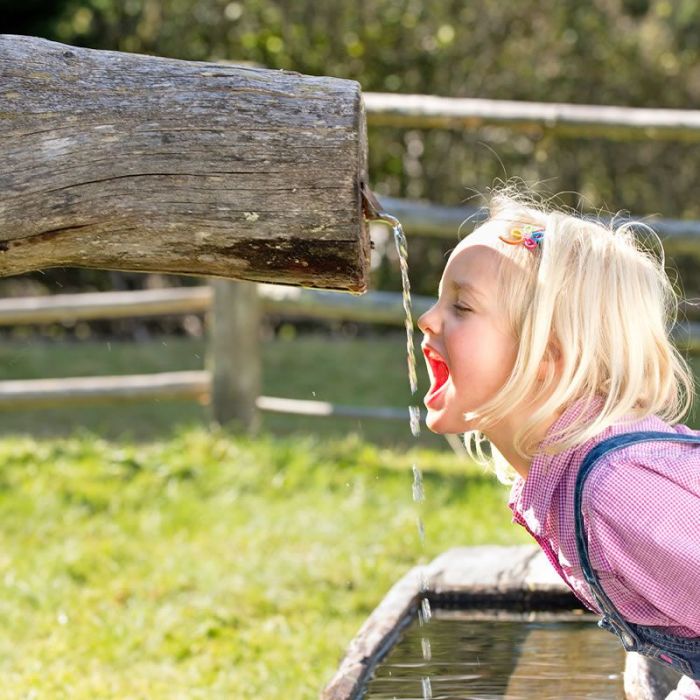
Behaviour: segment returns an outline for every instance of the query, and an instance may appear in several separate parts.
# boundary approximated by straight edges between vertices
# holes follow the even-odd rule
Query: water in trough
[[[508,614],[498,611],[490,615],[483,612],[453,611],[436,608],[430,625],[431,659],[425,659],[422,646],[423,632],[418,619],[413,621],[374,672],[365,687],[361,700],[421,700],[424,696],[424,679],[430,677],[432,700],[563,700],[593,699],[598,700],[620,700],[624,698],[622,674],[624,652],[615,638],[597,628],[591,616],[584,614]]]

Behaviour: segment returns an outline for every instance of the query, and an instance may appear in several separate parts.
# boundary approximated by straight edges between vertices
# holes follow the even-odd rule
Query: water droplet
[[[425,529],[424,524],[421,518],[419,516],[417,519],[417,528],[420,540],[424,545],[425,539]]]
[[[425,623],[429,622],[432,616],[431,606],[428,598],[424,597],[421,602],[421,610],[423,617]]]
[[[410,293],[410,284],[408,272],[407,242],[400,223],[397,220],[393,228],[394,239],[399,258],[402,280],[402,292],[403,306],[406,314],[405,325],[407,341],[407,357],[409,380],[412,395],[417,391],[417,380],[416,365],[413,335],[413,328],[412,307]]]
[[[413,464],[412,469],[414,478],[412,487],[413,497],[414,502],[423,502],[425,499],[423,484],[422,474],[420,470],[416,464]]]
[[[420,413],[420,408],[417,406],[409,406],[409,412],[410,426],[411,432],[414,437],[418,437],[420,434],[420,422],[421,418]]]
[[[399,258],[402,282],[402,298],[405,315],[407,358],[409,382],[412,394],[416,394],[417,386],[416,359],[414,345],[412,308],[408,270],[407,243],[400,222],[393,217],[382,213],[381,218],[392,225],[395,244]],[[419,625],[422,626],[431,620],[432,614],[429,601],[427,597],[428,583],[425,572],[421,569],[420,580],[420,587],[422,598],[418,612]],[[416,463],[412,467],[413,475],[412,493],[414,503],[422,503],[425,499],[422,474]],[[416,438],[420,435],[420,425],[421,415],[419,406],[409,406],[409,418],[411,434]],[[421,678],[423,696],[423,700],[432,700],[432,690],[430,676]],[[424,661],[429,661],[432,655],[429,638],[423,637],[421,642]],[[418,532],[421,543],[425,543],[425,528],[420,515],[417,519]]]

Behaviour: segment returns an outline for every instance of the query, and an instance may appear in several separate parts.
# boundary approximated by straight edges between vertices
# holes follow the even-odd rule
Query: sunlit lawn
[[[2,468],[0,487],[0,630],[0,667],[3,679],[2,697],[91,698],[313,698],[332,674],[347,643],[393,582],[413,566],[452,546],[480,542],[503,542],[522,539],[509,525],[502,488],[477,469],[461,467],[449,453],[392,451],[350,437],[344,441],[233,437],[223,432],[192,429],[146,444],[110,443],[90,434],[67,439],[6,438],[0,445]],[[427,504],[420,512],[410,499],[411,466],[415,461],[425,467]],[[416,519],[421,514],[428,534],[423,548],[417,535]]]

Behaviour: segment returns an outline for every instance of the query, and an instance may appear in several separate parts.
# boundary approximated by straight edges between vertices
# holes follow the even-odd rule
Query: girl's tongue
[[[448,366],[440,356],[436,352],[431,349],[426,347],[423,351],[430,370],[431,385],[426,399],[436,395],[448,380],[450,375]]]

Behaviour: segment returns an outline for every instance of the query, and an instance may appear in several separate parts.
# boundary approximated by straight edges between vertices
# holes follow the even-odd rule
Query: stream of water
[[[392,226],[394,240],[399,259],[402,282],[402,296],[405,319],[408,376],[412,397],[417,393],[417,377],[413,325],[413,319],[408,270],[408,257],[407,242],[400,222],[394,217],[383,212],[378,212],[376,217]],[[429,662],[432,655],[430,639],[425,628],[432,616],[430,605],[427,595],[428,583],[425,577],[420,578],[421,597],[418,618],[421,629],[421,651],[424,662]],[[418,464],[414,463],[413,468],[412,498],[419,510],[425,500],[422,474]],[[412,435],[417,439],[420,433],[420,406],[409,405],[409,424]],[[433,696],[430,674],[421,677],[421,684],[423,700],[432,700]],[[417,528],[421,546],[425,546],[425,530],[420,511],[417,517]]]

